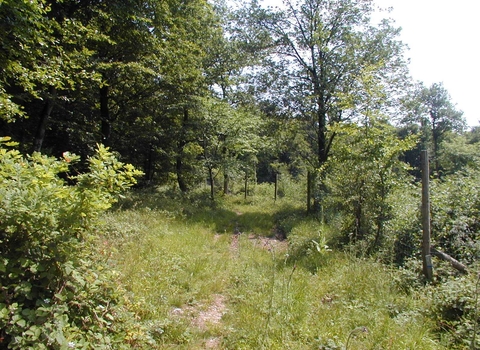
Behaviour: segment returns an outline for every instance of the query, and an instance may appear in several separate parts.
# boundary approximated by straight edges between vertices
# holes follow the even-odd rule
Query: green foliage
[[[478,189],[478,185],[480,180],[480,171],[468,168],[463,171],[448,176],[443,179],[438,179],[432,182],[431,186],[432,200],[431,198],[432,214],[432,239],[434,244],[437,244],[440,249],[450,254],[461,261],[471,263],[477,260],[480,249],[479,241],[480,229],[479,213],[480,209],[480,197]]]
[[[364,253],[370,253],[382,247],[388,238],[389,223],[396,214],[393,210],[395,201],[394,194],[396,190],[408,185],[408,178],[406,174],[407,165],[399,160],[400,155],[415,144],[415,137],[400,140],[396,137],[392,127],[381,120],[372,119],[363,126],[356,125],[340,126],[334,130],[343,141],[335,150],[327,180],[331,193],[329,197],[330,207],[335,208],[341,213],[343,242],[360,243],[363,247],[359,249]]]
[[[7,89],[8,80],[12,79],[20,86],[27,91],[31,92],[35,92],[35,81],[34,77],[37,73],[38,66],[37,62],[40,58],[39,46],[46,45],[50,38],[48,32],[48,28],[44,16],[47,11],[47,7],[44,0],[26,1],[15,1],[13,0],[0,2],[0,24],[3,50],[0,53],[0,70],[2,74],[0,81],[0,118],[12,121],[14,117],[25,114],[19,104],[13,100],[13,96]]]
[[[421,138],[421,146],[418,151],[425,149],[430,150],[434,160],[432,170],[438,173],[443,170],[441,159],[444,144],[450,132],[456,132],[461,133],[465,128],[466,123],[462,111],[458,110],[451,100],[449,93],[441,83],[435,83],[427,88],[421,83],[417,83],[402,102],[404,110],[404,115],[402,122],[411,129],[415,129]]]
[[[304,161],[315,168],[326,162],[335,139],[327,131],[327,127],[373,108],[377,109],[386,104],[389,89],[402,84],[405,65],[402,56],[403,44],[396,40],[398,30],[392,27],[390,21],[384,20],[379,26],[373,26],[370,22],[370,17],[374,10],[373,1],[334,1],[302,0],[281,8],[262,8],[257,1],[251,1],[248,6],[239,10],[244,17],[238,20],[238,33],[248,45],[267,56],[257,79],[252,79],[250,90],[255,91],[268,107],[268,111],[278,116],[293,117],[303,122],[303,138],[309,146],[308,153],[304,154]]]
[[[0,24],[3,49],[0,55],[0,70],[2,74],[0,81],[0,117],[12,123],[18,116],[31,117],[39,113],[30,106],[40,103],[50,97],[47,92],[48,88],[53,88],[59,91],[74,90],[84,83],[95,81],[98,76],[91,68],[89,59],[93,51],[87,47],[86,42],[96,36],[97,41],[100,35],[86,23],[85,27],[77,18],[63,18],[68,7],[67,2],[58,2],[54,4],[44,0],[22,1],[3,1],[0,5]],[[61,97],[66,100],[66,96]]]
[[[441,175],[446,176],[470,169],[479,169],[480,165],[480,143],[469,141],[469,134],[461,134],[449,133],[442,144],[442,148],[439,155],[439,162],[441,169]]]
[[[450,348],[461,349],[477,349],[480,345],[479,329],[480,325],[479,299],[480,289],[480,275],[472,274],[468,276],[449,279],[440,285],[428,289],[432,293],[433,299],[432,305],[430,310],[431,316],[436,322],[436,331],[442,334],[443,343],[450,344]]]
[[[288,236],[289,250],[287,262],[301,266],[312,273],[317,273],[318,269],[320,268],[329,261],[329,256],[332,251],[329,246],[328,227],[324,226],[322,227],[317,220],[306,221],[304,218],[301,223],[297,224]]]
[[[390,238],[390,249],[386,250],[386,255],[382,257],[385,262],[392,262],[399,266],[403,266],[411,258],[419,255],[422,238],[421,217],[420,213],[421,193],[420,183],[404,183],[404,185],[398,187],[393,190],[391,196],[392,200],[391,204],[393,214],[387,225],[388,229],[392,234]],[[391,250],[393,244],[393,251]]]
[[[79,158],[66,152],[61,160],[36,154],[28,157],[21,156],[17,150],[8,148],[8,138],[3,138],[0,150],[0,287],[0,324],[2,344],[12,349],[23,349],[33,347],[43,349],[56,349],[74,347],[102,349],[124,342],[122,334],[113,322],[118,316],[116,288],[112,272],[102,272],[102,265],[91,256],[94,228],[99,215],[116,201],[118,194],[133,184],[140,173],[129,165],[119,163],[105,147],[99,146],[96,155],[89,159],[90,172],[69,177],[77,184],[69,186],[63,178]]]
[[[36,153],[30,156],[3,146],[0,153],[0,348],[119,348],[126,346],[201,348],[210,331],[226,348],[340,348],[355,344],[370,348],[438,348],[428,331],[428,319],[417,311],[426,299],[415,293],[421,289],[416,268],[411,268],[419,246],[418,186],[412,184],[400,156],[415,144],[415,137],[397,138],[393,127],[377,115],[388,112],[406,78],[402,43],[396,40],[399,32],[388,19],[376,26],[369,21],[374,9],[372,0],[302,0],[285,7],[264,9],[254,0],[232,15],[226,2],[159,0],[76,1],[0,0],[0,133],[22,140],[21,150],[39,149],[46,133],[45,152],[58,155],[68,148],[88,159],[88,170],[79,163],[80,157],[67,153],[59,160]],[[466,137],[450,134],[463,129],[463,120],[440,83],[426,89],[421,86],[407,104],[406,132],[420,134],[422,146],[434,148],[437,171],[443,176],[432,184],[432,238],[439,248],[470,264],[479,255],[478,130]],[[441,268],[437,279],[448,283],[433,290],[440,296],[431,311],[439,330],[467,339],[477,326],[471,277],[454,280]],[[119,211],[106,215],[110,230],[98,247],[98,219],[141,173],[117,160],[103,145],[94,150],[89,147],[101,138],[127,159],[146,168],[147,180],[172,181],[174,177],[185,194],[142,191],[122,202]],[[224,323],[198,330],[187,314],[205,306],[215,293],[223,293],[227,304]],[[324,203],[322,223],[303,214],[306,188],[302,176],[306,168],[319,183],[314,204]],[[333,241],[352,244],[355,253],[371,254],[404,267],[399,271],[330,250]],[[213,197],[216,172],[223,172],[226,192],[234,193],[211,202],[205,189],[193,188],[205,179],[205,167],[209,172]],[[260,161],[261,181],[271,181],[278,173],[278,194],[274,203],[273,184],[258,184],[252,170]],[[363,324],[373,333],[349,336]],[[232,197],[244,190],[243,179],[249,186],[247,199]],[[135,312],[139,322],[133,322],[122,303]],[[403,279],[399,292],[390,277]],[[171,309],[188,310],[176,319]],[[123,270],[119,277],[106,262]],[[130,293],[122,300],[122,282]]]
[[[218,99],[202,99],[202,107],[200,110],[202,118],[200,129],[196,131],[203,137],[197,146],[201,149],[201,154],[204,166],[208,171],[208,178],[212,188],[211,196],[214,200],[214,192],[213,186],[218,174],[222,172],[223,177],[226,182],[224,190],[229,193],[228,183],[230,179],[234,180],[239,178],[244,173],[240,170],[248,171],[254,162],[262,141],[257,131],[262,128],[263,123],[261,119],[254,113],[245,109],[234,108],[227,103]]]

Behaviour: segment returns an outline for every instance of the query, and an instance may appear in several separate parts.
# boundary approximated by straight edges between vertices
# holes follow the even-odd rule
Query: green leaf
[[[0,319],[8,320],[9,311],[7,307],[4,303],[0,303]]]
[[[1,259],[0,257],[0,272],[5,273],[7,271],[8,259]]]
[[[24,319],[20,319],[16,321],[16,324],[21,327],[24,328],[26,325],[26,321]]]

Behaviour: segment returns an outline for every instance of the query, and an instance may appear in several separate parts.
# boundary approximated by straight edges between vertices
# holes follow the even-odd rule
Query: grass
[[[104,243],[110,253],[109,258],[127,292],[126,297],[141,326],[135,335],[138,347],[160,349],[345,349],[348,340],[348,349],[442,349],[431,331],[433,324],[421,311],[426,300],[419,294],[407,294],[396,286],[394,270],[374,261],[354,258],[346,253],[327,249],[329,229],[320,225],[314,220],[303,217],[301,203],[282,198],[276,202],[263,196],[244,199],[241,195],[221,198],[216,204],[190,198],[173,198],[158,192],[151,194],[135,194],[104,218],[109,229]],[[273,239],[280,229],[289,231],[289,245]]]

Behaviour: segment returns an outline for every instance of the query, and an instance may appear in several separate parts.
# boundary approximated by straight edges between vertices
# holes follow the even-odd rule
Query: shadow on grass
[[[324,246],[326,242],[321,242],[315,218],[309,217],[300,205],[290,202],[279,201],[274,205],[270,199],[262,197],[249,198],[245,199],[240,196],[218,197],[215,201],[211,201],[207,193],[198,192],[186,195],[155,189],[131,191],[129,195],[117,204],[114,210],[148,210],[153,215],[163,215],[178,222],[182,222],[192,227],[196,225],[207,228],[212,232],[223,235],[232,235],[238,233],[257,236],[259,238],[272,238],[279,241],[288,239],[288,259],[279,261],[277,267],[280,271],[286,267],[299,266],[314,274],[331,259],[331,255]],[[311,221],[311,225],[305,224]]]
[[[264,212],[253,212],[239,213],[234,210],[219,207],[209,208],[205,207],[201,210],[188,217],[188,221],[203,224],[212,228],[215,232],[220,234],[247,233],[252,233],[258,235],[267,236],[271,235],[274,227],[274,216],[272,213]]]
[[[116,204],[112,210],[153,210],[161,212],[177,219],[207,226],[219,234],[248,233],[268,237],[277,237],[283,239],[287,237],[289,232],[306,217],[304,211],[290,203],[286,203],[266,206],[261,204],[253,205],[250,201],[231,197],[227,198],[219,196],[215,201],[210,200],[208,192],[194,192],[186,195],[163,188],[147,188],[130,192]]]

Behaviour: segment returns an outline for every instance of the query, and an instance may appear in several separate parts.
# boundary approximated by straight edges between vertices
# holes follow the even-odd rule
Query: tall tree
[[[271,94],[284,94],[293,92],[296,101],[289,106],[294,107],[293,115],[304,120],[306,133],[314,157],[308,157],[312,161],[311,170],[319,170],[326,163],[336,134],[328,131],[329,126],[354,117],[377,102],[372,100],[370,88],[363,84],[366,76],[375,81],[377,88],[385,94],[389,87],[401,81],[401,77],[406,68],[403,58],[403,44],[397,40],[399,30],[393,27],[389,21],[384,20],[377,26],[371,25],[370,16],[374,10],[373,0],[303,0],[299,1],[284,0],[282,9],[275,10],[266,10],[259,8],[256,1],[251,2],[257,25],[252,30],[257,34],[259,26],[271,37],[270,61],[288,77],[288,83],[283,91],[270,91]],[[385,99],[380,97],[379,101],[385,104]],[[374,108],[382,108],[379,103]],[[306,203],[310,204],[310,197]]]
[[[138,96],[138,91],[129,91],[131,84],[135,84],[135,79],[143,79],[145,85],[152,80],[155,74],[153,67],[156,56],[160,54],[158,50],[157,39],[152,33],[153,26],[152,21],[154,15],[152,11],[157,1],[136,1],[132,0],[124,1],[113,0],[106,2],[102,2],[97,5],[94,21],[101,32],[106,36],[108,40],[98,41],[95,46],[96,53],[94,57],[97,70],[102,74],[102,81],[98,88],[99,110],[101,125],[100,129],[103,143],[110,146],[112,135],[112,124],[126,112],[132,104],[138,103],[143,96]]]
[[[82,86],[96,83],[99,77],[95,71],[90,59],[93,53],[89,46],[88,42],[93,39],[99,40],[100,35],[96,34],[99,29],[89,22],[92,3],[88,1],[80,3],[70,0],[59,1],[55,0],[47,0],[48,10],[46,15],[49,25],[50,43],[42,49],[43,59],[39,60],[49,78],[39,83],[37,88],[40,92],[40,101],[35,105],[40,105],[39,113],[31,112],[32,116],[38,121],[33,142],[33,151],[41,152],[44,141],[48,123],[52,113],[61,100],[69,100],[74,92]]]
[[[0,2],[0,36],[1,40],[0,61],[0,101],[1,105],[0,112],[0,118],[10,121],[17,117],[25,114],[21,102],[21,93],[35,93],[35,81],[41,70],[36,61],[43,57],[40,48],[50,42],[49,27],[45,17],[48,10],[44,0],[28,1],[18,1],[12,0]]]
[[[264,123],[260,117],[261,114],[256,111],[245,108],[234,108],[226,102],[216,98],[210,98],[203,101],[202,109],[203,119],[202,127],[199,131],[200,143],[204,165],[207,170],[211,191],[211,199],[214,200],[214,187],[215,179],[220,171],[224,176],[224,192],[226,195],[229,191],[229,179],[234,175],[239,173],[240,169],[247,170],[251,166],[251,162],[255,160],[263,141],[259,134],[259,130],[261,130]]]
[[[419,125],[422,143],[423,148],[432,150],[434,162],[434,170],[437,174],[441,169],[439,158],[442,144],[447,134],[452,131],[460,133],[464,131],[466,124],[462,111],[458,110],[451,100],[449,93],[445,88],[442,83],[434,83],[430,87],[426,87],[421,83],[414,85],[414,90],[403,102],[405,110],[405,115],[401,122],[407,125]]]
[[[93,52],[86,47],[86,42],[96,35],[88,23],[85,26],[73,12],[72,7],[81,8],[79,4],[73,6],[72,1],[21,1],[2,3],[0,7],[3,31],[2,36],[3,43],[0,61],[0,68],[3,72],[4,79],[0,84],[0,90],[8,94],[2,98],[6,107],[2,111],[10,121],[15,120],[15,126],[8,125],[9,131],[20,131],[24,145],[23,149],[30,151],[40,151],[44,142],[48,121],[58,101],[70,101],[71,92],[83,85],[89,85],[95,80],[96,74],[88,63],[89,58]],[[15,118],[13,116],[27,116],[30,120]],[[16,109],[10,109],[16,105]]]
[[[206,0],[198,0],[182,2],[172,0],[159,2],[157,16],[154,23],[156,29],[155,34],[159,37],[163,47],[161,59],[162,64],[159,68],[159,85],[163,92],[164,96],[165,119],[162,127],[164,132],[172,137],[173,142],[168,152],[170,158],[173,162],[173,172],[176,173],[179,187],[183,192],[187,191],[191,185],[190,180],[195,168],[198,164],[198,154],[192,152],[198,144],[197,130],[201,129],[202,120],[201,109],[203,98],[211,93],[210,87],[216,80],[215,66],[213,63],[217,57],[218,49],[215,45],[222,42],[223,32],[212,6]]]

